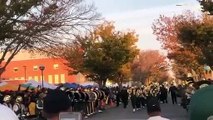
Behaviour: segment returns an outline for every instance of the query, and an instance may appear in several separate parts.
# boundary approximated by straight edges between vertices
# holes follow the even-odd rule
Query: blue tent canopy
[[[93,88],[95,86],[91,85],[85,85],[87,86],[83,86],[83,88]]]
[[[65,82],[64,87],[76,89],[80,87],[80,85],[75,83],[66,83]]]
[[[27,88],[28,86],[31,90],[32,89],[36,87],[31,86],[31,83],[26,83],[28,84],[21,84],[21,87]]]

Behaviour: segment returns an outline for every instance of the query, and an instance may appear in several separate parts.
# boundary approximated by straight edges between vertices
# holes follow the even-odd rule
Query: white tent
[[[99,86],[98,83],[90,81],[89,82],[85,82],[80,84],[80,85],[85,86],[91,86],[98,87]]]
[[[25,83],[23,84],[28,85],[29,85],[36,88],[38,86],[42,86],[42,83],[40,82],[38,82],[34,80],[30,80]],[[48,82],[43,81],[44,88],[55,89],[58,87],[52,84],[46,83]]]
[[[44,87],[47,88],[52,89],[56,89],[57,87],[57,86],[44,81]]]

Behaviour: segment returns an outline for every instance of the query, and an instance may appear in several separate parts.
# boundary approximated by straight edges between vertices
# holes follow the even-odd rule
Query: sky
[[[139,40],[137,44],[138,48],[142,49],[143,50],[151,49],[158,50],[162,50],[160,42],[156,40],[156,36],[152,34],[153,32],[151,27],[155,19],[158,19],[160,15],[172,16],[175,15],[183,13],[185,11],[190,10],[194,12],[199,14],[200,12],[200,8],[199,3],[195,0],[90,0],[90,2],[94,4],[97,9],[98,12],[101,13],[104,18],[109,21],[113,21],[117,30],[125,31],[128,30],[134,30],[139,36]]]

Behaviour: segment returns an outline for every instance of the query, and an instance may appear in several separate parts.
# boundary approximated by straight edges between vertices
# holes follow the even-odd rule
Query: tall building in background
[[[70,75],[69,72],[70,67],[69,69],[65,64],[65,62],[63,59],[57,58],[48,58],[48,57],[37,54],[32,55],[29,53],[25,51],[22,51],[11,61],[2,75],[1,74],[1,79],[6,81],[23,82],[30,80],[34,80],[40,82],[41,82],[42,78],[42,74],[40,69],[39,68],[41,65],[45,67],[44,71],[43,72],[43,77],[44,81],[52,84],[56,84],[68,82],[72,82],[81,83],[85,81],[85,79],[83,75],[79,73],[80,74],[74,75]]]

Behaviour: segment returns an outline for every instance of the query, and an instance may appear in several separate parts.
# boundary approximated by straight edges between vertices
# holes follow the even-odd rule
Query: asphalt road
[[[138,110],[140,111],[133,112],[130,103],[126,109],[124,109],[121,104],[119,107],[116,107],[110,108],[106,110],[102,113],[99,113],[92,116],[87,119],[88,120],[146,120],[148,117],[146,110],[147,109]],[[173,105],[169,100],[169,103],[167,104],[161,104],[162,116],[168,118],[172,120],[188,120],[188,113],[182,107],[178,105]]]

